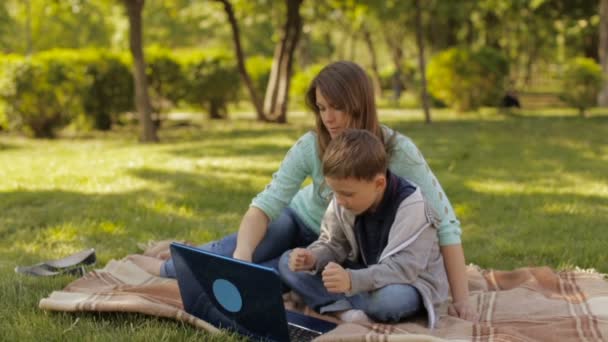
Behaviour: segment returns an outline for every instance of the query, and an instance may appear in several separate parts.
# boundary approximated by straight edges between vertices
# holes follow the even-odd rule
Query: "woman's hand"
[[[302,248],[296,248],[290,253],[289,264],[289,269],[295,272],[300,271],[307,271],[312,269],[316,263],[316,259],[314,255],[308,249]]]
[[[325,288],[331,293],[345,293],[351,291],[351,278],[350,273],[346,270],[340,265],[334,262],[329,262],[322,273],[322,278]]]
[[[469,305],[467,301],[461,301],[459,302],[451,303],[448,308],[448,314],[468,321],[475,322],[479,321],[479,316],[475,308]]]

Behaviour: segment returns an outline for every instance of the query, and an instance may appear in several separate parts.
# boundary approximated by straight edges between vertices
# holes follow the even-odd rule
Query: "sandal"
[[[62,274],[84,275],[85,271],[84,265],[93,265],[96,261],[95,248],[90,248],[60,259],[50,260],[32,265],[28,266],[15,266],[15,272],[18,273],[35,276],[52,276]]]

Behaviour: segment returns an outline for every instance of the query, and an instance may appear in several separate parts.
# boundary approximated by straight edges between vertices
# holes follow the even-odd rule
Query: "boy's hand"
[[[322,273],[322,278],[325,288],[331,293],[345,293],[351,290],[351,277],[349,272],[345,270],[342,266],[334,262],[329,262],[325,268]]]
[[[295,272],[300,271],[304,271],[311,270],[314,266],[316,262],[316,259],[312,252],[307,249],[303,248],[296,248],[291,251],[289,262],[289,266],[290,270]]]

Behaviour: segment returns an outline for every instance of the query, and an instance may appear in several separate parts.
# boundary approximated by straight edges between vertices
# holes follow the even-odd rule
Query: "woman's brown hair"
[[[360,66],[352,62],[346,61],[338,61],[325,66],[313,80],[308,88],[305,100],[308,107],[314,112],[316,123],[317,140],[319,149],[319,157],[322,158],[331,138],[321,119],[320,111],[317,105],[316,90],[320,91],[332,107],[343,111],[349,115],[349,128],[364,129],[370,132],[380,139],[389,154],[392,148],[392,139],[385,139],[378,119],[372,82],[370,78]]]

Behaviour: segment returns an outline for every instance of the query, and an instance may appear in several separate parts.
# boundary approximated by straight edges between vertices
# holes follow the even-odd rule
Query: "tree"
[[[133,57],[133,61],[134,69],[133,73],[135,86],[135,97],[136,107],[139,114],[140,127],[141,129],[140,141],[145,142],[154,142],[158,141],[156,130],[151,117],[151,106],[148,91],[148,85],[145,70],[145,61],[143,52],[142,31],[142,10],[146,0],[123,0],[129,20],[129,33],[130,50]]]
[[[270,77],[266,92],[264,103],[264,111],[267,115],[266,119],[273,122],[282,123],[287,123],[287,108],[292,71],[294,54],[302,29],[302,21],[300,13],[300,7],[303,0],[285,0],[286,6],[286,20],[283,27],[281,39],[275,48]]]
[[[420,0],[415,0],[416,16],[416,39],[418,47],[418,54],[419,68],[421,80],[421,100],[425,116],[425,123],[431,123],[431,119],[430,108],[428,99],[426,79],[426,73],[424,49],[423,31],[422,20],[422,12]]]
[[[249,93],[249,95],[256,111],[257,119],[263,122],[266,118],[263,107],[259,96],[248,72],[246,68],[245,61],[246,58],[242,48],[240,37],[240,31],[232,5],[229,0],[215,0],[222,3],[232,30],[232,37],[236,53],[239,72],[244,83]]]
[[[599,56],[600,62],[602,69],[603,73],[605,76],[601,90],[598,97],[598,101],[600,106],[608,106],[608,0],[601,0],[600,5],[600,27]]]

